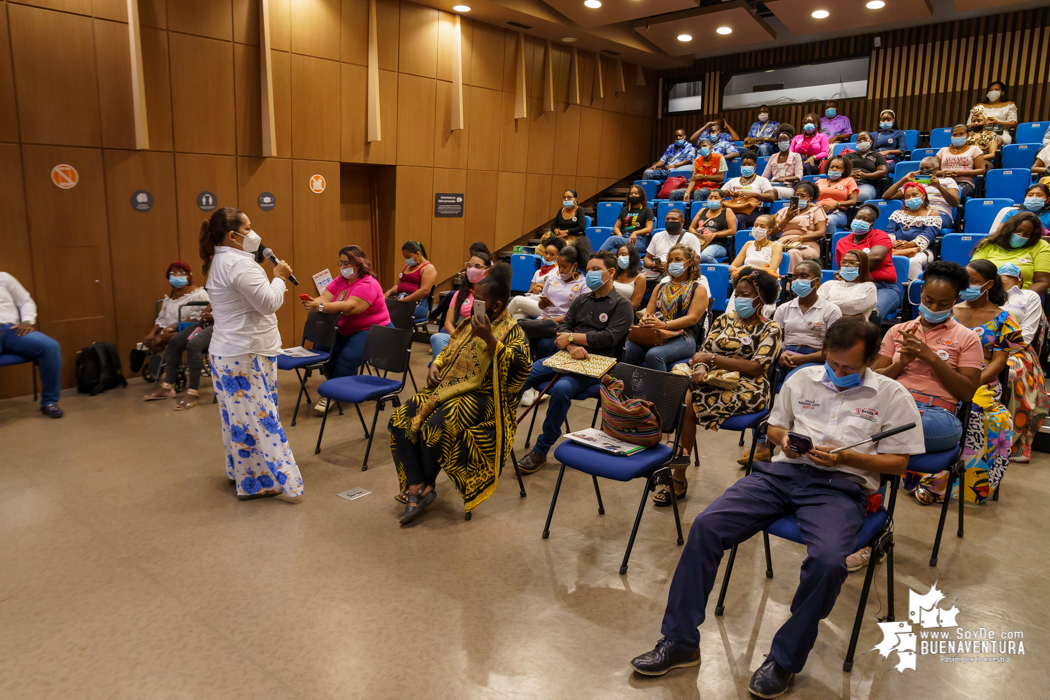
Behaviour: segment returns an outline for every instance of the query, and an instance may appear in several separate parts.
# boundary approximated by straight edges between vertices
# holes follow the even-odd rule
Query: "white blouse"
[[[752,241],[748,241],[744,259],[744,265],[752,267],[766,268],[770,267],[772,255],[772,244],[767,245],[762,248],[758,248]]]
[[[162,328],[175,327],[179,322],[179,309],[189,302],[209,302],[209,296],[205,288],[202,287],[174,299],[167,295],[163,298],[158,316],[154,324]],[[198,321],[205,307],[198,306],[187,309],[182,316],[182,322]]]
[[[286,288],[285,281],[277,276],[270,282],[263,269],[254,259],[254,254],[227,246],[218,246],[214,257],[206,286],[211,300],[215,323],[210,348],[211,354],[221,357],[228,357],[252,354],[275,356],[282,347],[275,313],[282,305]]]
[[[1007,294],[1007,302],[1001,307],[1009,312],[1021,327],[1023,339],[1026,344],[1031,344],[1037,332],[1043,317],[1041,296],[1029,289],[1023,289],[1015,286]]]
[[[832,280],[820,285],[818,289],[818,297],[838,306],[844,316],[860,316],[866,318],[877,306],[877,288],[873,282],[848,282],[840,280]]]

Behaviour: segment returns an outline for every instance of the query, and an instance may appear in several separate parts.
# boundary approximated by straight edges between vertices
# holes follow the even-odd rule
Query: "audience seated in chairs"
[[[601,245],[600,250],[605,251],[614,251],[624,244],[629,243],[636,246],[640,255],[644,254],[655,224],[655,215],[652,209],[648,206],[646,193],[643,188],[637,185],[632,185],[629,189],[624,205],[618,215],[612,235]]]
[[[617,273],[614,279],[614,288],[616,292],[631,302],[632,308],[636,310],[641,307],[646,289],[646,276],[642,271],[642,262],[635,246],[624,244],[616,251],[617,257]]]
[[[674,189],[668,198],[672,201],[701,201],[706,200],[711,191],[720,188],[725,180],[725,175],[728,168],[726,158],[714,149],[710,140],[706,138],[701,138],[698,145],[697,155],[693,162],[693,170],[685,188]]]
[[[781,124],[770,118],[770,108],[766,105],[761,105],[758,110],[757,121],[751,125],[747,135],[743,140],[743,145],[761,156],[772,156],[776,147],[776,134]]]
[[[696,212],[689,225],[689,234],[681,239],[682,243],[690,246],[700,257],[702,263],[711,264],[723,261],[727,254],[727,239],[735,235],[738,227],[736,214],[725,205],[725,197],[721,190],[712,190],[702,205],[695,206]],[[677,239],[677,223],[675,232],[668,231],[669,237],[663,242],[667,250]],[[665,260],[667,255],[655,254],[651,248],[647,255],[647,261],[658,257]],[[662,270],[648,266],[647,275],[651,273],[662,273]],[[669,219],[672,212],[668,212]]]
[[[940,232],[942,220],[939,213],[930,206],[926,188],[921,184],[909,181],[902,189],[904,197],[904,207],[890,214],[885,233],[892,240],[892,255],[909,257],[909,281],[918,280],[927,264],[935,258],[932,247]]]
[[[878,356],[878,328],[862,319],[842,319],[829,328],[825,341],[827,360],[823,366],[805,368],[786,381],[771,412],[768,437],[784,451],[771,462],[756,463],[752,472],[736,482],[702,511],[694,522],[671,584],[659,639],[654,649],[633,659],[631,666],[643,675],[661,675],[674,668],[700,664],[699,627],[705,620],[708,600],[725,550],[745,541],[783,516],[796,515],[807,550],[789,618],[774,635],[770,654],[751,678],[749,690],[760,697],[777,697],[785,691],[793,675],[802,671],[817,636],[820,621],[829,615],[847,575],[847,557],[855,545],[881,474],[900,475],[905,471],[909,455],[924,451],[918,429],[908,430],[879,442],[832,453],[833,448],[858,442],[877,432],[921,420],[906,390],[868,369]],[[803,455],[790,450],[788,431],[809,437],[814,448]],[[834,422],[833,415],[856,416]]]
[[[847,208],[856,205],[859,190],[856,182],[852,176],[852,161],[842,156],[834,156],[827,161],[827,177],[816,180],[816,184],[818,188],[818,203],[824,210],[828,217],[826,228],[828,237],[833,237],[840,228],[845,228],[847,223]]]
[[[706,140],[709,145],[711,152],[720,155],[727,161],[740,157],[739,151],[733,143],[736,135],[721,117],[708,122],[690,137],[690,141],[697,145],[698,153],[701,146],[701,142]]]
[[[436,267],[427,259],[425,249],[419,241],[407,241],[401,249],[406,265],[398,276],[398,283],[385,292],[385,297],[415,304],[413,319],[416,323],[421,323],[427,319],[430,314],[431,293],[437,278]]]
[[[825,112],[824,116],[820,118],[820,132],[827,137],[829,145],[831,145],[842,142],[849,142],[853,132],[849,118],[844,115],[838,113],[836,100],[827,100],[825,107]]]
[[[398,408],[389,421],[392,451],[400,488],[398,500],[407,503],[399,524],[408,525],[436,500],[435,481],[440,471],[444,469],[463,498],[467,515],[493,493],[514,442],[516,427],[515,404],[531,366],[525,334],[506,310],[510,292],[511,272],[507,264],[498,262],[474,290],[477,299],[485,303],[485,314],[464,318],[454,331],[448,345],[434,360],[427,375],[427,386]]]
[[[900,286],[897,281],[897,275],[890,251],[894,247],[890,237],[884,232],[874,228],[879,215],[879,209],[869,203],[858,208],[851,223],[851,235],[842,237],[836,245],[835,257],[840,263],[847,251],[860,250],[866,255],[872,281],[875,285],[878,301],[878,319],[874,322],[881,327],[886,320],[895,317],[903,301]]]
[[[1018,113],[1016,103],[1006,98],[1007,87],[1002,81],[996,80],[989,84],[986,102],[978,103],[975,107],[982,108],[988,128],[1002,137],[1004,145],[1012,143],[1012,138],[1009,131],[1017,126],[1018,120]],[[970,123],[973,123],[973,108],[970,113]]]
[[[557,211],[550,229],[550,235],[569,241],[585,235],[587,226],[585,214],[580,208],[578,202],[578,196],[575,190],[567,188],[563,193],[563,198]]]
[[[474,297],[474,290],[476,286],[488,273],[492,265],[492,258],[487,254],[479,251],[472,254],[465,265],[466,270],[459,288],[452,296],[449,310],[446,314],[442,332],[433,333],[430,337],[430,342],[433,356],[437,357],[448,343],[451,336],[461,319],[470,316]]]
[[[40,400],[41,412],[52,418],[60,418],[65,414],[57,404],[60,398],[61,350],[58,342],[37,330],[37,308],[31,296],[15,277],[6,272],[0,271],[0,355],[13,355],[38,364],[41,383],[41,395]]]
[[[667,178],[672,168],[690,166],[696,154],[695,147],[686,138],[684,129],[677,129],[674,133],[675,142],[667,147],[660,159],[654,163],[644,172],[643,179],[661,181]]]
[[[773,319],[783,330],[783,348],[778,363],[787,374],[785,378],[789,378],[802,367],[813,364],[822,364],[825,360],[824,349],[824,339],[828,329],[836,321],[843,317],[842,309],[819,296],[822,272],[820,265],[815,261],[804,261],[797,266],[791,289],[796,296],[790,301],[777,307]],[[756,460],[765,461],[756,454]]]
[[[541,317],[543,311],[539,305],[539,300],[547,279],[558,276],[558,256],[566,244],[564,240],[555,236],[549,236],[541,241],[539,246],[535,248],[535,253],[542,256],[544,262],[534,274],[527,294],[513,297],[508,304],[508,311],[514,319],[518,320]]]
[[[558,327],[558,333],[554,343],[558,350],[566,350],[574,358],[584,360],[591,354],[606,356],[616,356],[635,316],[630,302],[614,291],[613,280],[618,268],[616,258],[611,252],[599,251],[587,263],[586,284],[590,293],[576,296]],[[538,357],[533,360],[532,369],[525,383],[525,389],[542,389],[554,380],[546,391],[551,396],[543,426],[543,430],[533,449],[518,462],[521,473],[531,474],[546,464],[548,452],[560,436],[573,396],[598,383],[598,379],[570,373],[562,374],[546,366]]]
[[[208,293],[204,288],[194,285],[191,268],[185,262],[177,261],[169,265],[164,277],[173,289],[161,300],[159,313],[151,330],[143,339],[143,343],[153,354],[162,352],[170,339],[179,332],[179,308],[190,302],[209,302]],[[192,307],[182,314],[182,322],[199,320],[203,307]]]
[[[856,316],[867,320],[877,306],[877,290],[870,276],[868,257],[862,250],[854,249],[848,251],[839,258],[840,266],[833,279],[819,287],[818,297],[838,307],[844,317]]]
[[[777,198],[776,192],[771,184],[765,177],[756,174],[757,158],[749,152],[744,154],[741,159],[741,175],[731,179],[720,188],[725,198],[725,206],[736,214],[740,228],[751,228],[753,222],[761,212],[760,207],[772,202]]]
[[[875,198],[877,194],[876,185],[882,181],[887,175],[888,167],[886,158],[872,147],[873,142],[871,134],[865,131],[858,133],[854,151],[847,152],[843,154],[852,166],[851,176],[857,184],[857,202],[862,203]]]
[[[1041,237],[1042,227],[1039,219],[1034,213],[1025,211],[1011,218],[1001,225],[998,230],[981,240],[975,249],[972,258],[989,260],[998,267],[1009,262],[1019,266],[1022,278],[1022,288],[1031,290],[1042,296],[1050,285],[1050,244]]]
[[[987,123],[984,109],[980,104],[971,109],[968,126],[969,132],[966,143],[979,147],[984,155],[986,166],[990,167],[997,152],[1004,144],[1002,136],[989,127]]]
[[[729,266],[729,270],[731,277],[735,278],[740,270],[746,267],[757,269],[762,269],[774,277],[779,277],[779,270],[782,254],[782,243],[770,239],[770,232],[774,225],[774,217],[770,215],[762,215],[756,221],[751,231],[752,240],[745,243],[738,251],[736,256]]]
[[[938,158],[929,155],[920,162],[920,170],[911,172],[885,190],[882,198],[887,201],[895,199],[904,199],[903,189],[907,184],[915,182],[917,177],[928,178],[930,183],[924,185],[929,202],[930,207],[941,216],[941,229],[951,229],[954,225],[953,209],[961,205],[958,182],[949,177],[940,177],[936,174],[940,167]]]
[[[623,358],[624,362],[660,371],[666,371],[677,362],[691,357],[696,349],[698,325],[708,308],[709,293],[701,281],[700,258],[690,246],[679,244],[671,248],[668,254],[667,273],[670,278],[659,283],[650,298],[646,312],[626,343]]]
[[[320,296],[301,303],[306,312],[336,313],[340,315],[335,345],[332,349],[328,368],[324,375],[329,378],[339,378],[358,374],[363,356],[369,328],[373,325],[393,327],[390,318],[382,288],[363,249],[355,245],[349,245],[339,250],[338,261],[340,276],[331,281]],[[328,400],[322,397],[315,406],[315,411],[324,414]]]
[[[1044,184],[1033,184],[1027,189],[1022,204],[1003,208],[998,213],[990,228],[992,232],[996,232],[1002,223],[1024,212],[1029,212],[1038,216],[1042,229],[1042,238],[1050,237],[1050,187]]]
[[[161,385],[145,397],[146,401],[173,398],[176,394],[175,387],[184,352],[186,356],[187,369],[187,381],[186,396],[176,403],[174,410],[185,411],[198,405],[200,378],[209,349],[214,326],[210,304],[201,313],[200,320],[171,337],[165,350],[165,360],[164,377]]]
[[[820,258],[820,241],[824,239],[828,222],[828,215],[825,209],[817,203],[818,193],[817,186],[809,182],[800,182],[796,187],[797,205],[790,205],[775,213],[774,225],[770,231],[770,237],[780,243],[788,252],[790,260],[788,272],[793,273],[795,266],[803,260],[814,260]]]
[[[941,149],[936,156],[939,162],[939,169],[936,174],[940,178],[950,177],[957,183],[959,190],[959,200],[963,201],[972,195],[975,189],[975,177],[986,173],[985,159],[980,147],[967,143],[968,131],[966,125],[958,124],[952,128],[951,137],[951,144]]]
[[[1021,325],[1023,343],[1011,353],[1008,360],[1009,378],[1006,394],[1006,406],[1013,420],[1013,441],[1010,460],[1027,464],[1031,457],[1033,439],[1050,412],[1050,397],[1047,392],[1045,378],[1039,359],[1039,353],[1043,344],[1047,342],[1047,327],[1042,308],[1042,299],[1034,292],[1021,288],[1021,269],[1011,262],[997,267],[1006,295],[1006,302],[1000,305]]]
[[[880,114],[878,131],[873,135],[875,138],[874,149],[884,157],[888,166],[894,166],[896,162],[904,160],[903,156],[907,151],[906,133],[896,125],[896,117],[893,110],[885,109]],[[861,139],[858,133],[858,144]]]
[[[675,245],[683,245],[692,249],[699,258],[703,247],[702,234],[691,230],[684,230],[685,216],[679,209],[671,209],[665,215],[665,230],[655,234],[647,249],[642,261],[646,278],[652,281],[658,280],[666,274],[669,252]],[[721,208],[721,197],[717,195],[710,201],[716,201]],[[706,206],[704,211],[714,211]],[[724,208],[721,213],[726,214]],[[698,219],[694,218],[694,225]]]
[[[768,159],[762,175],[770,181],[774,188],[778,198],[787,199],[794,195],[795,187],[801,180],[804,174],[803,164],[801,155],[790,148],[795,134],[792,126],[784,123],[778,130],[775,137],[778,151]]]
[[[776,279],[764,271],[745,267],[735,279],[733,313],[725,313],[715,320],[700,349],[689,362],[693,382],[691,401],[688,406],[679,443],[685,456],[675,460],[672,475],[676,496],[680,500],[686,496],[688,484],[685,478],[688,456],[696,443],[695,425],[699,424],[708,430],[716,430],[725,418],[740,414],[754,413],[767,407],[772,399],[768,372],[781,350],[781,330],[778,324],[764,316],[763,307],[776,301],[780,290]],[[670,493],[666,488],[654,495],[654,503],[661,507],[671,505]]]
[[[795,136],[791,143],[791,150],[799,154],[803,163],[803,171],[805,175],[811,175],[819,172],[820,162],[828,157],[830,150],[828,137],[819,131],[820,118],[815,114],[810,113],[805,116],[802,126],[802,132]]]

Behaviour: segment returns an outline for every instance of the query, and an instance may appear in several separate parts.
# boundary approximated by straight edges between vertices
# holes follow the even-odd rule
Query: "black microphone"
[[[280,261],[278,259],[270,248],[265,248],[262,252],[263,256],[271,261],[275,266],[279,264]],[[294,285],[298,286],[299,282],[294,275],[290,274],[289,279]]]

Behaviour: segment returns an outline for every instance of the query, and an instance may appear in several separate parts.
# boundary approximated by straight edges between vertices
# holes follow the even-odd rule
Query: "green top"
[[[1050,272],[1050,244],[1041,238],[1034,246],[1018,249],[1006,249],[994,244],[983,245],[974,252],[972,259],[987,259],[998,267],[1006,263],[1014,263],[1020,267],[1022,276],[1022,287],[1027,288],[1032,285],[1033,273],[1038,272]]]

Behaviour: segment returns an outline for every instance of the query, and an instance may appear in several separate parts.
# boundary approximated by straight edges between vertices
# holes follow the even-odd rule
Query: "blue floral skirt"
[[[275,358],[258,355],[221,357],[211,354],[210,360],[222,421],[222,436],[226,454],[226,471],[228,479],[235,480],[238,495],[279,494],[295,497],[303,494],[303,481],[279,418]]]

